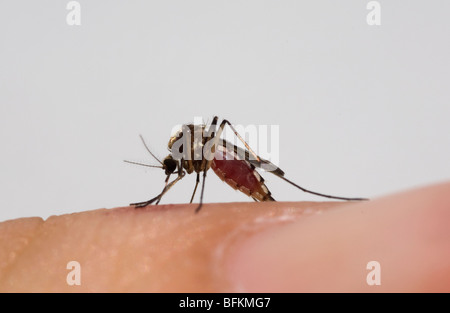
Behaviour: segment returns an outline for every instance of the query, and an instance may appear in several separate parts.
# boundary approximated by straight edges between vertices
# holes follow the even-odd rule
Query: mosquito
[[[151,152],[141,134],[140,138],[145,148],[160,165],[152,165],[124,160],[125,162],[138,165],[163,169],[166,175],[164,188],[158,195],[147,201],[131,203],[136,208],[143,208],[153,203],[157,205],[168,191],[187,174],[196,173],[196,181],[190,201],[192,203],[200,181],[200,175],[202,175],[202,182],[200,200],[195,212],[199,212],[203,204],[206,174],[211,167],[216,175],[234,189],[240,191],[258,202],[269,201],[276,201],[265,184],[263,178],[255,168],[266,170],[304,192],[327,198],[350,201],[356,201],[369,200],[365,198],[354,198],[335,196],[325,194],[309,190],[298,185],[285,177],[285,172],[269,161],[259,157],[239,134],[231,123],[224,118],[217,129],[218,117],[215,116],[208,128],[205,124],[198,125],[186,124],[176,133],[170,137],[168,144],[169,155],[161,161]],[[220,138],[225,126],[229,127],[238,139],[242,142],[246,150]],[[170,177],[174,174],[178,175],[170,182]]]

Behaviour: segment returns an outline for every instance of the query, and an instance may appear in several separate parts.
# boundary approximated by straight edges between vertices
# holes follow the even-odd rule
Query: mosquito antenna
[[[342,200],[357,201],[359,201],[370,200],[366,198],[354,198],[340,197],[328,195],[312,191],[306,189],[300,186],[289,180],[283,176],[280,176],[276,175],[279,177],[292,185],[305,192],[309,193],[323,197]]]
[[[164,164],[150,151],[150,150],[146,144],[144,139],[142,135],[139,135],[142,142],[147,151],[151,154],[151,156],[155,159],[162,165]]]
[[[137,165],[149,167],[158,168],[163,168],[163,166],[159,166],[146,164],[142,163],[136,162],[125,160],[124,161],[124,162]]]

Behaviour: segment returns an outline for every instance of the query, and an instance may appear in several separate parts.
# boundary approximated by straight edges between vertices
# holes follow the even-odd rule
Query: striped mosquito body
[[[203,201],[206,173],[211,168],[218,177],[234,189],[238,190],[257,201],[275,201],[256,168],[260,168],[273,174],[299,189],[305,192],[328,198],[344,200],[368,200],[361,198],[338,197],[315,192],[306,189],[285,178],[282,170],[270,162],[259,157],[249,146],[237,132],[230,122],[223,120],[217,128],[218,117],[216,115],[209,126],[189,124],[183,125],[181,130],[171,137],[168,144],[169,154],[163,161],[158,160],[149,149],[141,136],[141,140],[149,153],[158,161],[161,165],[150,165],[127,161],[126,162],[145,166],[162,168],[166,173],[165,185],[161,193],[147,201],[132,204],[137,208],[144,207],[153,203],[158,204],[165,193],[187,174],[196,173],[196,182],[190,202],[192,203],[200,180],[200,175],[203,176],[200,200],[196,212],[200,211]],[[230,127],[236,136],[244,145],[246,149],[240,148],[220,138],[226,124]],[[170,176],[176,174],[176,178],[170,181]]]

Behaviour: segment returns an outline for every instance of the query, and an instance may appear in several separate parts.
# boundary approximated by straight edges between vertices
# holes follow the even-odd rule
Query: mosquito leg
[[[200,175],[198,172],[197,174],[195,187],[190,201],[191,204],[193,202],[194,196],[196,192],[198,184],[199,184],[200,179]]]
[[[185,174],[182,171],[182,175],[180,175],[174,180],[169,184],[168,184],[162,192],[157,201],[156,204],[160,204],[159,203],[162,197],[165,193],[169,191],[170,188],[174,186],[177,182],[183,178]]]
[[[177,164],[177,171],[176,171],[178,174],[177,178],[172,181],[172,182],[168,183],[170,175],[171,175],[170,172],[167,176],[165,180],[165,186],[160,194],[150,200],[142,202],[129,204],[135,206],[135,208],[142,208],[147,206],[151,204],[157,200],[156,204],[160,204],[159,203],[163,195],[174,185],[185,176],[185,174],[184,170],[180,168],[180,164],[184,160],[181,160],[181,162]]]
[[[205,185],[206,175],[206,171],[204,171],[203,174],[202,187],[201,191],[200,202],[197,208],[196,207],[195,213],[198,213],[200,210],[203,204],[203,198]]]
[[[218,118],[219,117],[215,116],[212,121],[208,130],[205,135],[206,136],[208,140],[214,137],[214,135],[216,131],[216,129]]]
[[[165,186],[162,192],[158,195],[152,199],[147,201],[136,203],[129,204],[135,206],[135,208],[142,208],[147,206],[151,204],[156,201],[157,201],[156,204],[158,204],[164,194],[180,180],[184,177],[184,174],[179,176],[171,182]]]
[[[206,137],[206,143],[214,139],[214,145],[208,150],[208,154],[205,161],[204,157],[203,177],[201,193],[199,206],[196,208],[195,212],[198,213],[201,208],[203,203],[203,199],[205,183],[206,173],[210,166],[212,160],[211,153],[215,153],[215,148],[217,143],[215,138],[218,119],[218,117],[214,116],[213,120],[210,125],[207,131],[202,135]],[[198,172],[197,175],[196,184],[190,203],[192,203],[200,178]],[[203,150],[203,152],[203,158],[205,155]]]
[[[203,155],[206,159],[206,169],[209,169],[211,161],[212,161],[215,151],[216,148],[218,144],[225,125],[225,121],[222,121],[219,127],[219,129],[216,134],[216,126],[218,118],[219,117],[215,116],[210,126],[206,135],[207,137],[206,144],[205,142],[204,148]]]
[[[142,208],[147,206],[151,204],[161,196],[161,194],[152,199],[147,201],[135,203],[131,203],[130,205],[135,206],[136,210],[138,208]]]
[[[168,181],[170,176],[170,174],[166,176],[165,182],[165,186],[160,194],[153,198],[147,201],[136,203],[129,204],[135,206],[135,208],[142,208],[147,206],[151,204],[157,200],[156,204],[158,204],[164,192],[168,185]]]
[[[356,198],[342,197],[329,195],[316,192],[309,190],[306,189],[300,186],[289,180],[283,176],[276,175],[279,177],[284,180],[290,184],[307,193],[313,194],[319,196],[328,198],[341,200],[354,201],[361,201],[370,200],[366,198]]]
[[[163,193],[164,191],[167,187],[169,179],[169,178],[171,174],[169,173],[166,178],[165,181],[165,187],[163,189]],[[158,205],[161,199],[162,195],[161,196],[160,195],[158,199],[157,197],[157,203],[156,201],[155,205]]]
[[[278,176],[283,176],[284,172],[278,167],[269,161],[261,158],[253,151],[249,145],[243,138],[236,130],[232,124],[227,120],[223,120],[220,126],[223,129],[226,124],[231,128],[235,135],[245,146],[247,150],[242,149],[234,145],[233,144],[234,153],[242,157],[249,162],[255,166],[261,168],[266,171],[271,172]],[[226,147],[228,143],[224,140],[222,140],[222,145]],[[216,140],[219,142],[219,139]]]
[[[207,171],[210,167],[216,147],[219,141],[220,137],[225,125],[224,121],[221,122],[219,129],[216,134],[216,126],[219,117],[215,116],[212,121],[207,133],[206,134],[207,138],[206,143],[212,143],[210,144],[205,144],[204,148],[206,148],[203,154],[204,158],[206,156],[206,162],[203,173],[203,177],[201,193],[199,206],[196,208],[195,212],[198,213],[203,205],[203,200],[205,185],[206,175]],[[206,155],[205,154],[206,151]]]
[[[261,162],[260,158],[250,147],[244,139],[240,135],[232,125],[229,121],[224,119],[220,124],[217,133],[215,133],[215,129],[217,120],[217,115],[213,121],[208,131],[209,138],[208,138],[207,142],[213,140],[210,145],[204,145],[209,148],[206,149],[208,163],[208,167],[209,169],[209,164],[213,157],[209,154],[215,152],[215,147],[219,144],[221,135],[224,129],[225,125],[227,125],[231,128],[234,133],[238,138],[245,146],[252,155],[256,161]],[[210,130],[214,127],[213,131]]]
[[[236,130],[232,124],[227,120],[223,120],[221,124],[221,128],[222,126],[222,124],[227,124],[232,130],[238,139],[244,144],[248,151],[252,154],[255,159],[259,162],[260,160],[259,156],[253,151],[244,139],[240,135]]]

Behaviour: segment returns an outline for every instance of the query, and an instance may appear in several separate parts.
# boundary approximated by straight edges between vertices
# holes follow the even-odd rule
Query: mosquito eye
[[[172,159],[165,159],[164,161],[164,165],[166,170],[166,174],[173,173],[176,169],[176,161]]]

